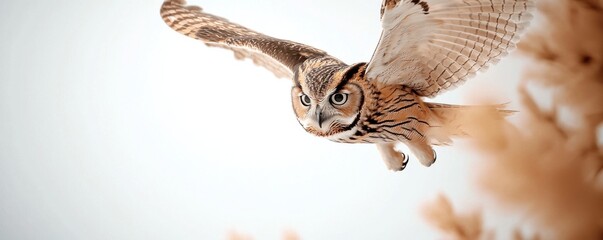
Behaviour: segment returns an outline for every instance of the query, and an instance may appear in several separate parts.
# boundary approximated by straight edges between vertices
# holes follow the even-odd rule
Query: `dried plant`
[[[422,209],[422,213],[425,219],[446,235],[446,239],[460,240],[489,239],[493,239],[492,232],[485,232],[482,225],[481,213],[475,212],[467,214],[460,214],[455,212],[452,205],[448,199],[442,195],[439,195],[436,200],[426,205]]]
[[[443,195],[439,195],[437,199],[423,206],[422,210],[423,216],[428,222],[444,234],[444,239],[455,240],[494,240],[496,235],[494,229],[485,229],[483,220],[480,211],[475,211],[468,213],[459,213],[454,210],[452,205],[448,199]],[[515,240],[540,240],[539,235],[534,235],[530,237],[525,236],[519,228],[515,228],[511,236]]]
[[[524,214],[544,239],[603,239],[603,87],[603,1],[587,0],[542,0],[538,5],[540,21],[519,45],[520,50],[532,61],[526,68],[519,90],[521,104],[520,121],[515,125],[495,119],[484,121],[490,115],[479,112],[469,118],[480,120],[473,123],[477,130],[475,147],[484,153],[483,168],[478,174],[478,185],[501,206]],[[435,221],[433,216],[427,217],[441,229],[445,219],[450,217],[451,211],[439,213],[442,221]],[[515,239],[524,239],[521,234],[515,233]],[[447,226],[459,225],[455,223],[446,222]],[[462,235],[454,239],[468,239]],[[439,203],[445,208],[451,204]],[[473,239],[482,239],[476,235]]]

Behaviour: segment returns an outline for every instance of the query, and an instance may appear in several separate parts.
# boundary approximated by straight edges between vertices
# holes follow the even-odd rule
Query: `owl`
[[[458,116],[477,106],[467,106],[428,102],[426,100],[461,84],[478,72],[497,62],[513,48],[531,19],[530,11],[534,6],[534,0],[384,0],[381,5],[380,14],[383,29],[378,44],[370,61],[349,65],[319,49],[299,43],[262,34],[218,16],[207,13],[197,6],[187,6],[185,0],[166,0],[161,7],[161,18],[175,31],[203,42],[207,45],[232,50],[237,59],[251,59],[254,63],[271,71],[278,77],[287,78],[292,81],[291,95],[292,107],[299,123],[308,133],[340,143],[364,143],[375,144],[387,167],[395,171],[403,170],[408,163],[409,155],[396,149],[397,143],[403,143],[424,166],[431,166],[437,158],[432,145],[447,145],[452,142],[451,138],[466,135],[464,125]],[[480,106],[493,109],[502,116],[508,113],[499,106]]]

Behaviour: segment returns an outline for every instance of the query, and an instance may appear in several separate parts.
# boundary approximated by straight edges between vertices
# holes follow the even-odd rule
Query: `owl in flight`
[[[204,12],[200,7],[186,5],[185,0],[166,0],[161,7],[161,17],[175,31],[203,42],[207,45],[232,50],[237,59],[251,59],[254,63],[271,71],[277,76],[291,79],[293,84],[291,91],[292,107],[299,122],[307,132],[333,141],[345,143],[372,143],[376,145],[388,168],[392,170],[403,170],[408,162],[408,154],[396,150],[395,145],[399,142],[403,142],[423,165],[430,166],[437,158],[431,145],[446,145],[451,143],[451,137],[464,135],[463,125],[458,118],[465,111],[476,107],[426,102],[425,98],[433,97],[444,91],[458,86],[478,72],[502,58],[515,44],[531,18],[530,9],[534,8],[534,0],[384,0],[381,6],[381,19],[383,30],[378,44],[370,61],[349,65],[321,50],[299,43],[272,37],[231,22],[224,18]],[[497,106],[486,106],[504,115],[505,111],[499,110]]]

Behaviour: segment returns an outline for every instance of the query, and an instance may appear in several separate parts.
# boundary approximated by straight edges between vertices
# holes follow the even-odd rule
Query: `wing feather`
[[[219,47],[231,50],[237,59],[251,59],[256,65],[261,66],[271,71],[278,77],[292,78],[295,66],[303,62],[307,59],[320,57],[328,55],[323,51],[309,46],[294,42],[275,38],[259,33],[235,23],[233,23],[224,18],[203,12],[201,8],[196,6],[186,6],[185,0],[165,0],[161,8],[161,15],[166,24],[176,31],[189,37],[203,41],[207,45],[213,47]]]
[[[496,63],[514,47],[521,33],[527,26],[531,17],[530,11],[534,6],[534,0],[383,0],[381,15],[383,30],[381,38],[367,69],[367,76],[371,79],[390,84],[401,84],[411,87],[420,95],[432,97],[444,90],[450,89],[459,85],[479,71],[487,69],[489,65]]]

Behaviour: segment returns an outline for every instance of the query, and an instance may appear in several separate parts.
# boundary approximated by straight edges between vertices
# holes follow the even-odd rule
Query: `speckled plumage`
[[[534,6],[533,0],[384,0],[381,8],[382,36],[370,62],[349,65],[320,50],[303,44],[271,37],[254,31],[220,17],[203,12],[200,7],[186,6],[185,0],[166,0],[161,9],[161,17],[173,30],[202,41],[208,45],[232,50],[238,59],[249,58],[255,63],[273,72],[276,76],[290,78],[293,82],[291,93],[293,109],[300,123],[309,133],[343,143],[375,143],[390,170],[403,170],[409,156],[394,149],[398,142],[405,143],[422,164],[429,166],[437,159],[431,145],[451,143],[450,137],[464,135],[463,127],[457,116],[470,107],[424,102],[422,97],[432,97],[445,90],[458,86],[477,72],[496,62],[514,47],[519,38],[519,34],[527,25],[531,16],[528,11]]]

